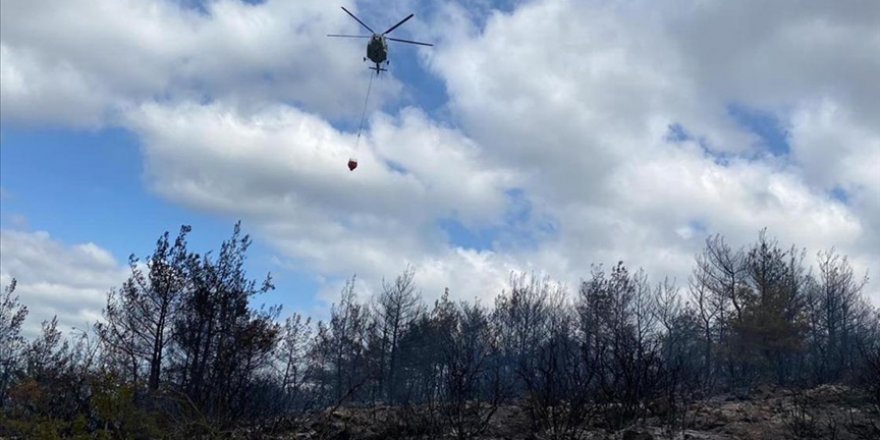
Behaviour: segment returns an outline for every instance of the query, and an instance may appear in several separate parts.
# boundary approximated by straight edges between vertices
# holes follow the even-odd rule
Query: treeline
[[[867,392],[880,405],[880,315],[862,295],[868,278],[856,275],[845,257],[832,250],[817,253],[813,271],[805,261],[805,252],[794,247],[784,248],[761,231],[756,242],[737,249],[718,236],[709,237],[685,286],[666,279],[652,284],[641,270],[632,271],[621,262],[610,267],[595,266],[574,292],[551,280],[523,274],[512,274],[509,287],[490,304],[451,301],[448,291],[431,305],[421,301],[412,269],[383,284],[375,297],[357,299],[354,277],[347,283],[325,323],[294,314],[280,322],[280,307],[255,308],[256,296],[274,288],[270,276],[258,284],[242,268],[250,241],[236,224],[232,237],[214,254],[199,255],[187,249],[188,226],[173,241],[166,232],[146,259],[130,258],[131,276],[124,284],[108,293],[104,319],[74,339],[64,339],[54,320],[43,324],[43,336],[28,342],[19,334],[28,311],[14,294],[15,282],[5,288],[0,307],[0,434],[38,438],[150,438],[218,434],[235,426],[277,427],[302,415],[347,406],[396,409],[397,417],[386,425],[385,437],[403,434],[466,439],[483,433],[500,408],[511,404],[525,411],[533,430],[553,438],[571,438],[591,419],[613,429],[651,413],[675,424],[687,402],[725,392],[745,393],[757,386],[808,387],[826,383],[845,383]]]

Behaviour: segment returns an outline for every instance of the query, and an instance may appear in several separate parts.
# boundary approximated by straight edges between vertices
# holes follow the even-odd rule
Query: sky
[[[877,0],[740,0],[363,1],[285,0],[4,0],[0,5],[0,283],[17,278],[19,299],[30,309],[27,333],[57,313],[63,328],[83,328],[100,317],[106,293],[127,278],[129,255],[148,256],[160,234],[191,224],[190,247],[200,253],[219,248],[238,220],[254,240],[246,267],[254,279],[271,272],[277,289],[256,301],[323,318],[346,279],[357,274],[357,293],[365,299],[410,266],[426,303],[448,288],[452,297],[490,304],[516,270],[546,275],[574,290],[594,264],[640,266],[654,282],[669,276],[684,290],[696,255],[709,235],[722,234],[735,248],[754,242],[763,227],[784,246],[804,247],[810,264],[818,251],[833,248],[848,257],[857,274],[880,275],[880,22]],[[395,37],[435,43],[432,48],[390,43],[390,70],[374,80],[360,140],[357,131],[370,78],[363,40],[326,38],[327,33],[360,34],[361,28],[338,7],[343,5],[376,29],[386,29],[413,11],[415,17],[392,33]],[[880,305],[880,283],[872,279],[865,292]],[[360,163],[353,173],[345,167],[350,156]]]

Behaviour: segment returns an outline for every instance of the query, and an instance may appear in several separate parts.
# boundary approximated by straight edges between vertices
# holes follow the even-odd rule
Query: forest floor
[[[525,411],[517,406],[509,405],[498,408],[484,434],[470,438],[482,440],[516,440],[564,438],[590,440],[717,440],[739,439],[770,440],[805,439],[853,440],[880,440],[880,409],[864,397],[843,386],[827,385],[805,391],[775,390],[760,390],[747,395],[720,395],[688,405],[686,411],[678,411],[674,429],[670,429],[669,418],[645,417],[619,430],[602,429],[600,418],[584,427],[573,437],[554,437],[549,433],[534,434]],[[286,440],[353,440],[455,438],[451,436],[407,435],[400,418],[387,409],[365,409],[342,408],[290,425],[275,434],[239,433],[236,438]]]

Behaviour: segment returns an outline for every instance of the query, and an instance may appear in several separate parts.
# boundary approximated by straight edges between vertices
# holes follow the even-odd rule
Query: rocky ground
[[[868,400],[845,387],[831,385],[805,391],[775,390],[763,390],[750,393],[721,395],[689,405],[686,411],[678,413],[676,426],[670,428],[668,419],[655,416],[644,418],[620,430],[603,429],[598,421],[583,429],[573,438],[587,440],[717,440],[740,439],[771,440],[802,439],[855,440],[880,440],[880,409]],[[392,409],[382,408],[378,410],[342,408],[332,412],[295,422],[290,421],[272,433],[250,431],[238,433],[235,437],[283,440],[294,439],[303,440],[330,439],[366,440],[390,438],[411,439],[439,438],[435,435],[431,436],[408,434],[407,429],[419,429],[411,422],[401,423],[402,417]],[[532,434],[526,412],[515,406],[506,406],[498,409],[485,433],[475,439],[489,440],[552,439],[551,433]]]

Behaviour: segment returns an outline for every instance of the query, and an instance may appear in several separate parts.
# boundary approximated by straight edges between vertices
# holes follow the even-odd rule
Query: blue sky
[[[94,317],[105,291],[122,281],[128,254],[147,255],[162,232],[191,224],[190,247],[199,252],[218,248],[239,218],[254,240],[247,267],[255,279],[271,271],[278,290],[260,301],[282,303],[286,310],[323,316],[345,279],[356,272],[364,297],[410,264],[427,302],[449,286],[455,297],[488,300],[505,287],[510,271],[539,271],[571,286],[588,273],[590,264],[624,261],[645,268],[651,277],[685,280],[705,236],[721,232],[732,244],[747,245],[765,226],[784,243],[796,243],[812,252],[833,247],[849,256],[859,273],[880,271],[880,115],[871,59],[878,31],[858,24],[872,13],[852,8],[828,8],[819,0],[797,10],[750,0],[736,3],[710,2],[691,9],[672,2],[564,1],[342,2],[374,27],[384,29],[413,11],[417,15],[393,36],[437,43],[429,49],[392,43],[390,72],[375,82],[362,140],[354,140],[370,72],[362,61],[365,41],[325,38],[326,33],[359,33],[359,26],[336,6],[318,0],[249,2],[172,0],[73,2],[49,11],[24,0],[4,1],[0,31],[0,172],[3,281],[18,277],[22,296],[36,314],[60,313],[77,322]],[[730,20],[756,13],[765,18],[747,35]],[[355,173],[344,169],[350,155],[361,160]],[[811,45],[789,36],[796,31],[813,39]],[[56,274],[78,274],[68,283]],[[874,282],[868,293],[880,298]]]
[[[55,239],[68,244],[94,242],[110,252],[121,263],[127,263],[130,254],[142,258],[151,253],[159,236],[166,230],[175,235],[182,224],[191,225],[194,231],[189,235],[190,249],[200,253],[219,249],[221,242],[230,236],[236,219],[180,207],[152,194],[145,185],[139,144],[136,136],[126,130],[113,128],[90,131],[30,127],[25,129],[3,130],[0,166],[4,196],[0,227],[31,230],[50,231]],[[279,291],[261,300],[284,303],[289,308],[307,310],[317,306],[313,301],[318,286],[313,276],[272,263],[274,252],[257,236],[248,253],[248,270],[252,277],[259,279],[271,272]]]

